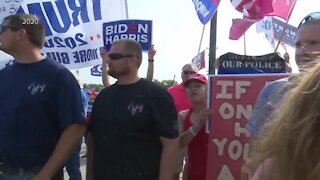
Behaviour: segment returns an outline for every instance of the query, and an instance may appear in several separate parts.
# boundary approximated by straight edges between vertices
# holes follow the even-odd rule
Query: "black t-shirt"
[[[160,161],[162,149],[162,145],[159,137],[174,138],[178,137],[177,122],[177,113],[175,108],[173,99],[167,91],[159,86],[147,80],[142,79],[135,83],[128,85],[120,85],[116,84],[103,90],[96,99],[93,106],[92,117],[92,123],[88,129],[94,136],[94,171],[96,180],[137,180],[144,179],[149,180],[158,179],[160,167]]]

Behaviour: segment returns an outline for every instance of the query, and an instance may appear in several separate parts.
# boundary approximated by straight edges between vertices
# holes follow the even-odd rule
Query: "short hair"
[[[20,29],[25,29],[28,37],[31,43],[40,48],[44,47],[45,39],[45,30],[44,26],[39,17],[29,14],[15,14],[5,17],[2,24],[7,23],[6,25],[12,26],[13,28]]]
[[[320,12],[314,12],[310,13],[303,18],[300,22],[298,26],[298,30],[299,29],[303,26],[307,24],[319,24],[320,22]]]
[[[192,68],[197,71],[195,72],[198,72],[198,69],[196,65],[192,63],[187,63],[189,64],[185,64],[182,68],[182,72],[185,68],[190,67]]]
[[[122,40],[115,41],[111,44],[113,45],[122,44],[124,44],[124,48],[125,48],[123,53],[128,54],[130,54],[136,56],[138,59],[138,66],[139,68],[142,62],[142,49],[140,45],[137,41],[130,39],[120,39]]]

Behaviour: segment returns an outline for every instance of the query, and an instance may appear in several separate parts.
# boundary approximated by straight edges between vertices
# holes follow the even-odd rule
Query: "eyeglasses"
[[[183,71],[182,71],[184,75],[186,75],[190,74],[191,75],[197,73],[194,71],[189,71],[185,70]]]
[[[0,33],[3,33],[9,28],[15,31],[19,30],[21,28],[18,28],[10,26],[0,25]]]
[[[299,28],[304,24],[312,20],[320,20],[320,12],[315,12],[311,13],[304,17],[299,24],[298,28]]]
[[[119,60],[123,58],[131,57],[135,57],[135,55],[129,54],[114,53],[109,53],[108,56],[111,60]]]

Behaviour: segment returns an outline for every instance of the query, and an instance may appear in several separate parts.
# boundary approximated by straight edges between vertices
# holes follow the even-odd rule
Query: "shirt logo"
[[[35,95],[35,94],[44,92],[46,85],[47,84],[41,83],[43,84],[38,83],[40,84],[37,84],[33,82],[28,86],[28,89],[31,95]]]
[[[133,116],[138,113],[139,114],[143,111],[144,105],[142,104],[136,104],[133,102],[131,102],[128,107],[128,109],[131,113],[132,117]]]

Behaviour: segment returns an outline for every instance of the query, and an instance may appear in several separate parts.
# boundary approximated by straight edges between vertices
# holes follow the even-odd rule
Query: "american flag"
[[[262,19],[263,19],[264,16],[278,16],[283,18],[287,20],[288,19],[296,0],[231,0],[231,2],[235,9],[243,14],[243,19],[233,19],[233,23],[230,32],[229,38],[233,40],[236,40],[240,38],[246,31],[251,25],[257,22]]]

